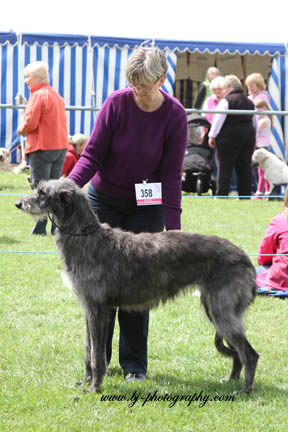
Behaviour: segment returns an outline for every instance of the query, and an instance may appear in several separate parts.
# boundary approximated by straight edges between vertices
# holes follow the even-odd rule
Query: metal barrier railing
[[[278,115],[283,116],[288,115],[288,111],[276,111],[270,110],[266,111],[248,110],[222,110],[224,111],[216,110],[207,110],[191,108],[186,108],[185,111],[190,114],[195,113],[201,114],[204,113],[216,113],[236,115],[240,114],[255,115],[261,115],[265,114],[270,115]],[[65,106],[65,110],[70,111],[99,111],[100,109],[99,107],[77,106]],[[27,105],[4,104],[0,104],[0,109],[25,109]]]

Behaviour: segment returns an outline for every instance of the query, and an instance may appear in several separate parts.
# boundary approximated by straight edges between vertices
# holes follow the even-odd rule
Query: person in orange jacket
[[[64,101],[63,99],[49,83],[49,75],[48,64],[42,61],[36,61],[27,65],[24,70],[25,78],[24,83],[27,84],[30,91],[30,96],[24,114],[24,122],[18,128],[18,135],[26,136],[25,151],[25,156],[29,160],[31,184],[32,189],[36,188],[40,180],[56,179],[60,178],[67,149],[69,144],[68,139],[67,124]],[[45,220],[37,221],[30,234],[46,235],[47,217]]]
[[[88,141],[88,136],[84,134],[80,133],[78,133],[74,135],[69,137],[69,146],[66,155],[62,171],[62,176],[68,176],[79,159],[81,154],[85,147]]]

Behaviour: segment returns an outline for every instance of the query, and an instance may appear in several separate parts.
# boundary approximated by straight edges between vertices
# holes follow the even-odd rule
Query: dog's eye
[[[41,189],[39,189],[38,192],[39,195],[42,199],[45,195],[45,192]]]

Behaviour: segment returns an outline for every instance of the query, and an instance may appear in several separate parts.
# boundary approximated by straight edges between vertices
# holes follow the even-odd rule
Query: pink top
[[[202,109],[214,110],[216,110],[215,109],[219,102],[219,99],[217,99],[216,95],[212,94],[214,95],[209,96],[205,101]],[[214,118],[215,113],[206,113],[205,116],[209,123],[212,124],[213,116]]]
[[[271,125],[271,119],[266,115],[264,116],[258,117],[258,125],[256,137],[256,146],[260,148],[261,147],[269,147],[270,145]]]
[[[283,212],[274,217],[270,223],[266,233],[260,244],[259,254],[288,254],[288,222],[286,214]],[[257,276],[257,285],[275,288],[288,289],[288,256],[281,256],[278,255],[274,256],[258,256],[258,265],[272,265],[269,268]]]
[[[249,94],[248,98],[255,104],[257,100],[261,100],[260,99],[264,100],[268,103],[270,103],[270,97],[269,93],[265,90],[261,90],[253,94]]]

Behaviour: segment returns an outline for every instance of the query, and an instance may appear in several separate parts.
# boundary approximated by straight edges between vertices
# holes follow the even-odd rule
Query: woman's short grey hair
[[[212,66],[208,68],[206,72],[206,77],[208,77],[212,74],[216,75],[214,76],[219,76],[220,74],[220,70],[216,67]]]
[[[222,87],[227,88],[228,88],[231,86],[236,90],[243,90],[242,84],[240,80],[237,76],[233,75],[226,75],[224,78],[222,85]]]
[[[49,70],[48,65],[46,62],[42,61],[36,61],[27,65],[24,69],[24,74],[28,73],[33,76],[39,78],[40,82],[43,83],[49,83]]]
[[[129,57],[126,69],[126,79],[129,83],[136,84],[155,83],[166,74],[168,69],[168,65],[165,54],[159,48],[155,47],[143,47],[141,46],[133,51]]]
[[[218,76],[216,77],[211,81],[210,85],[210,89],[212,90],[220,88],[222,88],[223,80],[224,82],[224,77],[222,76]]]

